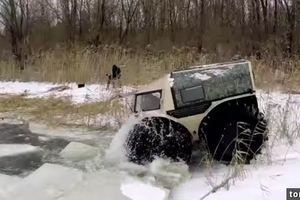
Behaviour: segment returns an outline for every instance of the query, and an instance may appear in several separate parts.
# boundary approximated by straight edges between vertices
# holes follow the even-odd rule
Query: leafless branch
[[[44,1],[55,14],[57,18],[57,19],[62,20],[63,20],[61,16],[57,10],[58,9],[56,9],[51,5],[52,4],[47,1],[49,0],[44,0]]]

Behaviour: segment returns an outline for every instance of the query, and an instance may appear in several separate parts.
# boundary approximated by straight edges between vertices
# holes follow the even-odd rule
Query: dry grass
[[[34,55],[28,63],[25,71],[21,73],[12,61],[0,61],[0,74],[3,79],[30,81],[41,81],[61,83],[68,82],[94,82],[92,83],[106,82],[106,73],[110,72],[111,66],[115,64],[121,67],[123,72],[122,79],[122,84],[132,84],[136,85],[145,84],[155,79],[163,74],[179,68],[194,65],[231,60],[228,58],[219,58],[214,55],[200,55],[193,49],[189,48],[175,49],[169,52],[160,52],[156,53],[145,51],[136,51],[113,46],[102,47],[100,51],[96,51],[92,48],[69,51],[62,49],[56,49],[56,50]],[[258,61],[252,58],[245,58],[252,61],[257,84],[261,88],[266,88],[283,85],[290,89],[296,87],[294,83],[300,81],[300,69],[298,69],[299,60],[274,62],[266,60]]]
[[[11,96],[0,99],[0,112],[12,112],[19,115],[24,116],[30,116],[30,120],[45,123],[52,126],[75,125],[73,124],[91,126],[101,128],[113,128],[109,123],[103,124],[99,116],[110,116],[116,120],[116,124],[120,125],[127,116],[129,111],[124,108],[119,100],[99,102],[95,103],[90,103],[75,105],[67,98],[55,98],[53,97],[45,99],[41,98],[28,98],[23,95],[18,95],[14,96]]]
[[[300,60],[295,60],[292,62],[284,62],[280,64],[276,65],[267,64],[265,61],[250,60],[252,61],[253,69],[255,75],[255,79],[257,87],[266,90],[272,90],[295,91],[299,91],[299,87],[298,84],[300,81],[300,70],[299,65]]]
[[[71,52],[67,52],[58,50],[55,52],[49,52],[35,59],[35,61],[30,64],[23,73],[19,73],[18,69],[14,66],[13,62],[0,62],[1,76],[10,79],[20,79],[26,81],[32,80],[52,82],[101,82],[105,82],[106,80],[105,74],[110,72],[111,67],[114,63],[122,68],[122,80],[123,84],[143,84],[152,80],[163,73],[167,72],[177,65],[180,59],[175,55],[165,55],[160,59],[155,56],[149,56],[137,54],[132,55],[122,50],[117,49],[112,52],[108,51],[104,51],[100,53],[94,53],[88,50],[84,51]]]

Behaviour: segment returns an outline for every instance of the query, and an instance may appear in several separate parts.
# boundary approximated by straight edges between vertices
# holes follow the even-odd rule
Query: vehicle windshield
[[[139,112],[144,111],[142,112],[156,110],[160,109],[160,103],[161,95],[161,91],[154,91],[152,92],[143,93],[139,94],[136,94],[135,101],[135,107],[134,111],[137,112]]]

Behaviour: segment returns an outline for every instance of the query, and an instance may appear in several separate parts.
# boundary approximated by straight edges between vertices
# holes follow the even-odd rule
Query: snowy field
[[[87,85],[83,88],[78,88],[77,83],[71,83],[62,85],[56,84],[47,83],[27,82],[0,82],[0,94],[3,98],[6,95],[22,95],[27,98],[62,98],[70,100],[76,105],[87,103],[99,102],[109,100],[114,98],[118,95],[128,94],[136,90],[134,87],[123,86],[120,90],[119,88],[112,90],[106,90],[106,85],[101,85],[97,84]],[[124,107],[123,111],[118,113],[113,112],[111,115],[104,115],[100,114],[94,117],[86,117],[82,119],[77,119],[72,116],[65,116],[65,118],[68,118],[68,123],[73,124],[86,124],[91,125],[95,124],[101,126],[119,127],[120,123],[127,115],[127,110],[124,108],[130,108],[131,96],[122,99],[121,103]]]
[[[263,155],[249,165],[241,169],[215,164],[207,166],[203,164],[198,165],[200,158],[194,155],[195,164],[189,167],[179,163],[170,163],[165,160],[156,160],[148,166],[138,166],[126,163],[121,146],[129,126],[125,125],[117,132],[106,152],[105,160],[107,161],[103,169],[86,172],[71,168],[50,164],[45,164],[33,173],[24,178],[14,177],[0,174],[0,200],[77,200],[81,199],[94,200],[98,199],[125,200],[198,200],[202,199],[213,200],[235,199],[252,200],[281,200],[286,199],[286,188],[300,188],[300,130],[298,113],[300,116],[300,95],[292,95],[275,92],[269,93],[262,91],[258,91],[259,104],[270,123],[270,139]],[[62,85],[55,85],[47,83],[0,82],[0,96],[26,93],[28,98],[68,97],[76,104],[109,100],[115,94],[106,90],[106,86],[91,85],[78,89],[76,84],[67,84],[63,91],[56,89]],[[130,92],[135,89],[129,87],[123,87],[122,93]],[[115,121],[114,117],[106,116],[105,120]],[[0,154],[7,154],[10,150],[6,150]]]

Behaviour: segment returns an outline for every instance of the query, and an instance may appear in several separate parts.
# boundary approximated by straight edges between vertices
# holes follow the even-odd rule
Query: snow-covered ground
[[[300,115],[300,95],[292,95],[275,92],[269,93],[262,91],[258,91],[259,105],[269,120],[270,126],[270,139],[263,155],[249,165],[242,169],[216,164],[208,165],[194,165],[190,167],[176,163],[169,163],[165,160],[156,160],[149,166],[137,166],[125,162],[121,144],[124,140],[128,126],[123,126],[117,133],[106,154],[107,161],[114,161],[113,166],[108,162],[105,171],[92,171],[88,173],[82,173],[72,169],[62,168],[57,166],[45,165],[35,172],[24,179],[19,179],[15,177],[9,177],[0,174],[0,199],[9,200],[37,200],[41,199],[50,200],[98,199],[135,200],[195,200],[206,199],[210,200],[241,199],[281,200],[286,198],[286,188],[295,188],[300,186],[300,134],[298,112]],[[68,88],[62,91],[56,89],[62,85],[39,83],[0,82],[0,95],[27,94],[28,98],[40,97],[45,98],[52,96],[57,97],[69,97],[75,104],[108,100],[114,96],[104,85],[89,85],[78,89],[76,84],[67,84]],[[122,92],[131,92],[134,88],[124,87]],[[106,120],[116,120],[112,117]],[[164,185],[169,189],[163,189]]]
[[[80,89],[76,83],[60,84],[44,83],[34,82],[0,82],[0,96],[4,97],[7,95],[22,95],[26,98],[62,98],[70,100],[76,105],[87,103],[100,102],[106,101],[112,99],[118,95],[128,94],[136,90],[135,87],[125,86],[121,88],[110,89],[108,90],[106,89],[106,85],[96,84],[88,84],[81,88]],[[113,111],[108,114],[101,114],[91,117],[92,116],[87,116],[79,119],[73,116],[64,116],[65,119],[68,119],[68,123],[73,124],[83,124],[115,127],[119,127],[120,124],[128,114],[128,108],[130,108],[132,100],[132,96],[128,96],[120,101],[122,107],[119,113]]]
[[[115,92],[110,89],[106,91],[106,85],[93,84],[89,85],[88,84],[82,88],[78,88],[78,85],[76,83],[60,84],[45,83],[35,82],[21,82],[15,81],[17,82],[0,82],[0,95],[18,95],[25,94],[29,98],[36,98],[59,97],[65,97],[70,98],[70,100],[76,104],[84,103],[89,102],[99,102],[103,101],[108,100],[115,96]],[[124,93],[132,92],[134,89],[133,87],[123,86],[119,92]]]

